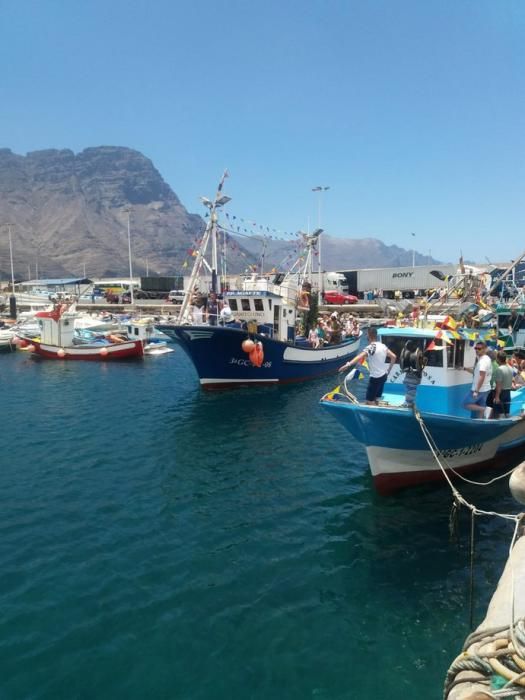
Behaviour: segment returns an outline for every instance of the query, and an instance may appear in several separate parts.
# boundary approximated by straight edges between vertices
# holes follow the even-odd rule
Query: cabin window
[[[436,344],[436,350],[429,350],[425,351],[426,365],[432,367],[443,367],[444,361],[444,351],[441,345]]]
[[[270,311],[272,308],[272,299],[268,299],[269,309]]]
[[[464,366],[465,340],[457,340],[453,345],[449,347],[447,351],[448,353],[448,366],[449,368],[453,367],[457,369],[462,369]]]
[[[250,311],[250,303],[249,299],[242,298],[241,301],[241,306],[243,311]]]
[[[274,315],[273,332],[274,336],[278,336],[279,332],[279,305],[274,306]]]
[[[229,305],[232,311],[238,311],[237,299],[235,299],[231,298],[233,299],[228,299]]]
[[[258,311],[264,311],[264,309],[263,300],[261,299],[255,298],[254,301],[255,310]]]

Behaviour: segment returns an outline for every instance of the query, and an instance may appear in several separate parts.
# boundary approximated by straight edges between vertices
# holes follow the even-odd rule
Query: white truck
[[[346,277],[343,273],[337,272],[324,272],[323,275],[323,292],[335,290],[345,294],[349,294],[349,288],[348,281]]]

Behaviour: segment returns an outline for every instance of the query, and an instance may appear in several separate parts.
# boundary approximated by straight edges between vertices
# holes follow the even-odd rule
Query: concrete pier
[[[446,700],[488,700],[494,697],[491,693],[491,682],[502,685],[505,672],[498,664],[505,664],[505,656],[512,656],[506,653],[510,640],[509,629],[512,616],[512,599],[514,599],[514,622],[525,617],[525,537],[521,536],[517,541],[509,557],[495,592],[492,597],[484,620],[475,631],[466,640],[464,650],[452,663],[447,680],[454,684],[446,695]],[[509,686],[519,693],[513,697],[525,698],[525,673],[522,685]],[[525,662],[518,658],[517,671],[510,671],[509,675],[517,675],[525,670]],[[480,671],[479,667],[486,663],[486,671]],[[455,671],[464,667],[466,670]]]

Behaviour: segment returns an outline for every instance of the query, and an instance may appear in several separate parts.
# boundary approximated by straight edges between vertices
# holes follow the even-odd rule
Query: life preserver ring
[[[253,365],[260,368],[264,361],[264,354],[262,342],[256,342],[254,347],[249,354],[249,358]]]

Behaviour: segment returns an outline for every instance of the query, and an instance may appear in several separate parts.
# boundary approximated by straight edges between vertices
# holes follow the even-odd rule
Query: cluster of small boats
[[[103,360],[126,359],[172,352],[174,348],[168,347],[168,339],[157,330],[150,319],[117,318],[109,314],[102,316],[94,317],[78,313],[75,304],[56,303],[46,310],[38,311],[25,321],[0,331],[0,338],[6,350],[13,351],[18,347],[47,359],[66,360]]]

